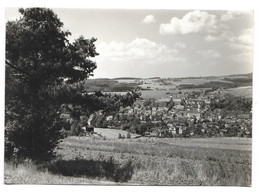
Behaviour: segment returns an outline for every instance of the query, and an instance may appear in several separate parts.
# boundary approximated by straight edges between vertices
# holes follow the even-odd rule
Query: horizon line
[[[158,76],[144,77],[132,77],[126,76],[110,77],[98,77],[96,78],[93,76],[88,79],[154,79],[158,78],[162,79],[166,79],[170,78],[171,79],[178,78],[176,79],[181,78],[179,79],[184,78],[198,78],[215,77],[220,77],[233,76],[246,75],[250,75],[252,74],[253,76],[253,72],[248,72],[250,73],[236,73],[225,75],[217,75],[201,76],[190,76],[174,77],[162,77]]]

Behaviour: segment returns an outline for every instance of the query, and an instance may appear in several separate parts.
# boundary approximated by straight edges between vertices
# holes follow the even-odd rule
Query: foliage
[[[59,111],[61,103],[68,103],[79,102],[83,100],[77,100],[82,94],[68,85],[81,81],[91,76],[97,64],[89,59],[97,55],[94,43],[96,38],[88,39],[80,37],[71,44],[67,38],[70,34],[70,32],[62,30],[63,24],[52,10],[43,8],[34,8],[22,9],[18,11],[23,15],[19,20],[6,22],[6,58],[5,62],[6,68],[6,103],[5,107],[6,117],[5,122],[6,158],[11,158],[14,154],[21,158],[29,158],[37,162],[46,161],[52,158],[56,154],[52,151],[62,137],[60,130],[63,126],[63,122],[60,118]],[[79,114],[74,114],[75,118]],[[72,95],[74,97],[67,97]]]
[[[120,165],[111,155],[108,159],[92,160],[94,159],[88,160],[86,160],[82,158],[73,160],[59,160],[54,162],[47,166],[47,169],[51,172],[55,174],[58,174],[66,176],[80,177],[81,176],[95,178],[100,178],[104,177],[110,180],[112,180],[116,182],[125,182],[131,179],[133,172],[133,168],[131,159],[123,165],[121,167]]]
[[[111,115],[116,119],[116,115],[120,109],[120,107],[123,107],[132,106],[136,100],[140,97],[141,93],[133,90],[124,95],[116,94],[107,94],[99,92],[97,92],[93,94],[88,95],[88,98],[89,102],[86,106],[82,105],[82,110],[87,109],[89,114],[93,113],[96,110],[102,110],[102,114],[96,115],[96,116],[91,122],[92,124],[97,126],[98,127],[107,127],[115,122],[108,122],[105,117]]]
[[[210,106],[211,108],[211,110],[218,109],[222,109],[230,111],[237,111],[250,112],[252,108],[252,99],[242,97],[238,97],[230,95],[225,95],[222,99],[214,100],[213,99]]]
[[[131,139],[131,135],[130,132],[128,132],[126,137],[127,139]]]

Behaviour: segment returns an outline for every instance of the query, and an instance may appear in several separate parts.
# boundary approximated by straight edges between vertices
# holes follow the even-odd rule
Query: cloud
[[[253,45],[253,28],[251,28],[243,30],[241,34],[237,37],[237,41],[241,44],[248,45]]]
[[[206,35],[205,39],[204,37],[205,41],[209,42],[216,41],[218,39],[214,36],[210,35]]]
[[[97,49],[100,54],[96,59],[97,64],[97,68],[95,71],[95,77],[115,77],[122,76],[145,77],[160,76],[164,77],[168,77],[178,75],[181,70],[183,66],[185,66],[187,61],[186,57],[181,56],[179,52],[176,48],[171,48],[162,43],[155,42],[144,38],[136,38],[129,42],[119,42],[115,41],[109,42],[100,42],[96,44]]]
[[[220,59],[220,58],[224,58],[226,63],[230,64],[226,66],[233,66],[232,70],[236,70],[242,73],[243,72],[248,72],[252,71],[253,51],[253,28],[246,28],[241,30],[235,31],[237,30],[232,30],[232,28],[228,28],[227,30],[216,36],[206,36],[205,39],[208,42],[214,42],[214,45],[218,45],[219,46],[218,50],[221,51],[222,55],[219,55],[213,52],[204,53],[200,52],[201,55],[205,55],[203,57],[204,59],[207,55],[211,55],[213,59],[214,57]]]
[[[123,62],[139,62],[142,64],[146,63],[151,65],[156,64],[176,62],[180,62],[185,60],[185,58],[180,57],[177,50],[172,48],[167,47],[165,44],[159,43],[154,42],[144,38],[137,38],[132,41],[128,43],[119,42],[113,41],[109,43],[104,42],[97,44],[97,49],[104,60],[110,61]]]
[[[185,43],[179,42],[177,42],[173,45],[177,48],[183,48],[183,49],[187,47]]]
[[[155,21],[155,17],[152,15],[148,15],[143,19],[143,23],[148,24],[156,22]]]
[[[216,30],[217,26],[217,17],[214,15],[204,11],[201,11],[197,10],[199,11],[194,11],[190,12],[185,15],[180,19],[176,17],[173,17],[170,22],[171,23],[162,23],[160,26],[159,32],[164,35],[171,34],[175,34],[173,35],[180,34],[185,34],[203,32],[213,32]]]
[[[222,43],[222,45],[226,45],[233,50],[241,50],[250,49],[251,52],[253,45],[253,28],[248,28],[246,29],[245,29],[237,31],[231,31],[227,30],[216,36],[208,35],[203,39],[208,42],[215,42]]]
[[[198,51],[198,55],[199,53],[202,57],[207,58],[211,58],[212,59],[213,58],[214,59],[222,57],[221,56],[221,55],[218,51],[211,49],[208,50]]]
[[[252,16],[253,12],[249,11],[227,11],[226,13],[221,16],[221,21],[228,21],[232,20],[246,16]]]

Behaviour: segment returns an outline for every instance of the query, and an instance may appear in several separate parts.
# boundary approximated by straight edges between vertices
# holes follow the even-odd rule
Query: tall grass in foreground
[[[251,151],[234,150],[197,147],[186,147],[175,145],[168,145],[164,143],[151,143],[132,141],[128,142],[119,140],[94,140],[90,138],[79,139],[71,137],[64,140],[57,152],[61,157],[47,165],[39,167],[28,164],[22,164],[17,167],[7,164],[5,168],[6,183],[36,183],[57,184],[80,184],[84,183],[93,184],[112,184],[103,181],[116,182],[118,184],[126,184],[157,185],[208,185],[213,186],[217,185],[228,186],[251,186]],[[99,182],[100,178],[103,182]]]
[[[73,158],[77,155],[77,151],[83,155],[92,151],[97,151],[117,153],[127,154],[131,154],[147,156],[151,156],[170,157],[175,158],[177,157],[185,159],[197,160],[216,161],[236,163],[249,165],[251,164],[252,154],[250,150],[246,151],[240,150],[225,149],[213,148],[209,148],[194,146],[182,146],[157,142],[151,142],[131,140],[122,141],[120,140],[103,140],[99,139],[85,138],[79,139],[75,137],[65,139],[62,145],[62,150],[59,151],[59,154],[61,154],[66,158]]]
[[[214,185],[251,186],[251,151],[235,150],[212,148],[179,146],[163,143],[158,143],[141,141],[101,140],[86,138],[81,139],[75,138],[67,138],[62,145],[62,150],[58,152],[63,155],[63,158],[71,159],[80,154],[85,159],[98,159],[100,155],[105,156],[112,156],[117,160],[123,162],[131,159],[133,168],[133,172],[132,179],[128,182],[146,185]]]
[[[84,178],[66,177],[65,177],[61,175],[55,175],[51,173],[47,170],[39,170],[36,165],[27,163],[22,163],[18,165],[15,165],[11,163],[5,163],[4,168],[4,183],[7,184],[82,184],[86,183],[90,184],[94,182],[93,181],[89,179]],[[99,181],[94,181],[95,184]]]
[[[10,162],[5,162],[5,166],[4,183],[7,184],[113,184],[116,182],[125,182],[132,178],[133,169],[130,160],[124,166],[120,166],[116,163],[112,157],[107,161],[103,161],[85,160],[81,159],[67,161],[65,160],[57,160],[50,163],[46,165],[36,165],[30,162],[24,162],[19,164],[15,164]]]
[[[133,162],[136,162],[133,176],[132,181],[138,181],[143,184],[154,185],[213,185],[236,186],[249,186],[251,183],[251,166],[238,164],[234,163],[216,162],[200,160],[198,161],[188,160],[180,158],[169,158],[149,157],[146,159],[140,159]]]

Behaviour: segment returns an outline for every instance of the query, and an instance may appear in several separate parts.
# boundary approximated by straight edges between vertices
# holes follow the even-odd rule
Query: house
[[[151,110],[145,110],[144,113],[144,115],[149,116],[147,115],[151,115]]]
[[[197,111],[188,111],[187,113],[187,117],[191,118],[192,117],[196,117],[198,119],[202,118],[201,117],[201,113]]]
[[[173,135],[178,134],[176,132],[176,128],[174,127],[171,131]]]
[[[173,102],[176,104],[180,104],[182,102],[182,98],[180,97],[174,97],[176,98],[172,98]]]
[[[250,119],[250,114],[248,113],[242,113],[244,114],[239,114],[238,113],[237,118],[244,119]]]
[[[140,114],[141,110],[139,107],[135,106],[133,110],[135,111],[132,111],[136,114]]]
[[[186,111],[180,110],[175,113],[175,114],[177,118],[178,118],[186,116]]]
[[[161,120],[154,120],[152,121],[151,122],[151,123],[156,124],[158,124],[162,122]]]
[[[94,132],[94,126],[90,125],[88,125],[84,128],[87,130],[85,131],[89,133]]]
[[[167,123],[167,128],[168,126],[169,130],[173,130],[175,128],[172,123]]]
[[[152,107],[152,112],[157,111],[157,107]]]
[[[183,127],[181,125],[180,127],[176,127],[176,134],[182,134],[183,132]]]
[[[162,107],[159,106],[157,109],[157,111],[162,112],[167,112],[168,110],[168,108],[164,106]]]
[[[183,110],[184,108],[184,106],[179,104],[175,106],[175,109],[178,110]]]
[[[150,137],[157,137],[158,135],[158,133],[156,132],[151,132],[150,135]]]
[[[208,99],[204,99],[206,100],[204,101],[206,105],[210,105],[211,103],[212,102]]]

